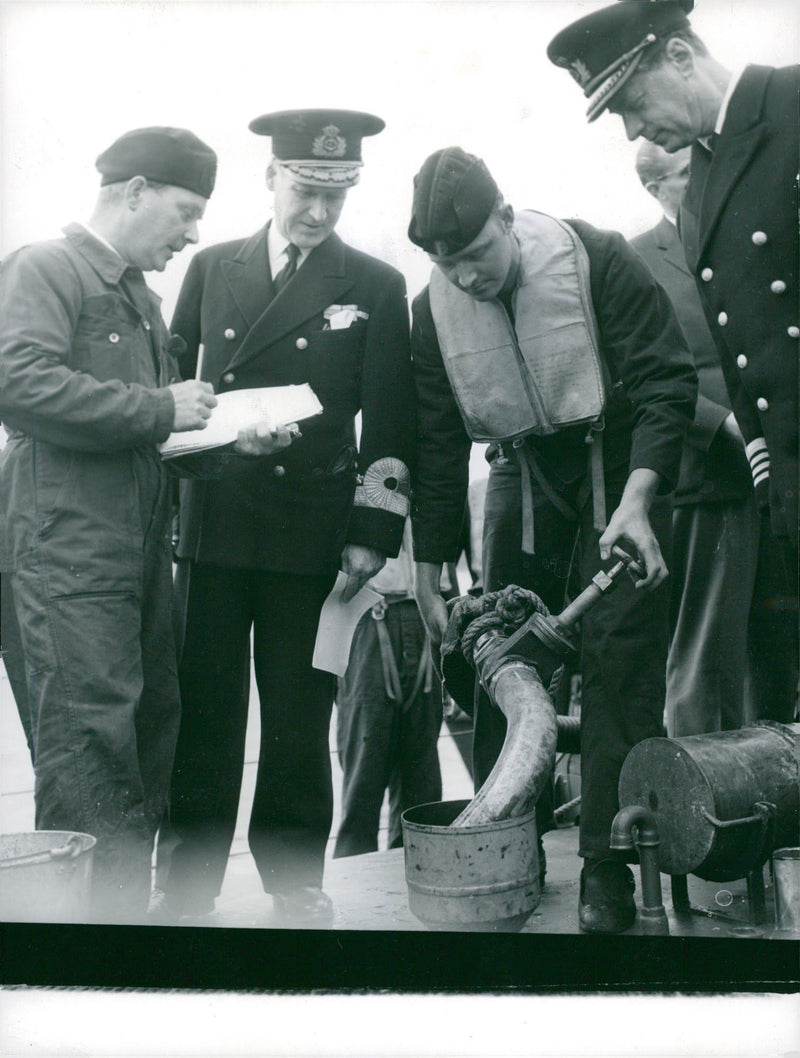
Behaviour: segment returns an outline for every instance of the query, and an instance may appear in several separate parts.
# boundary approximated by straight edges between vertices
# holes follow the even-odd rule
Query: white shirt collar
[[[269,225],[267,234],[269,261],[271,274],[274,278],[282,269],[287,262],[286,250],[289,244],[289,240],[281,234],[273,220]],[[310,253],[309,249],[301,249],[297,262],[297,269],[301,266]]]
[[[677,216],[664,210],[663,212],[666,220],[670,222],[673,226],[677,227]]]
[[[721,133],[724,125],[730,100],[741,78],[744,71],[744,65],[734,71],[731,77],[721,104],[714,131],[717,135]]]

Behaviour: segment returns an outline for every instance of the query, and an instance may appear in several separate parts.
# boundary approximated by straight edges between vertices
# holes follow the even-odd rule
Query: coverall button
[[[771,283],[770,289],[773,293],[777,295],[783,294],[786,291],[787,287],[786,283],[782,280],[776,280]]]
[[[109,335],[109,341],[114,344],[118,343],[120,340],[120,335],[115,332],[111,332]]]
[[[737,366],[741,369],[745,369],[748,365],[748,359],[744,354],[740,354],[737,358]]]
[[[231,372],[226,372],[222,377],[222,381],[227,384],[234,382],[236,376]]]
[[[709,267],[707,267],[702,270],[701,274],[701,278],[704,282],[708,282],[713,279],[714,271]]]
[[[757,399],[756,404],[759,411],[766,412],[769,408],[768,400],[762,397]]]
[[[146,319],[142,321],[143,327],[146,331],[150,331],[151,327],[151,325],[148,320],[146,320]]]
[[[718,322],[720,326],[725,326],[728,322],[728,317],[727,313],[723,311],[719,313],[718,318]]]
[[[792,325],[788,327],[787,332],[790,338],[796,339],[800,338],[800,327]]]
[[[224,337],[228,340],[234,340],[236,336],[235,330],[231,328],[226,328],[224,332]]]
[[[755,231],[751,237],[753,243],[758,246],[762,246],[766,244],[768,240],[766,233],[762,231]]]
[[[285,475],[286,471],[284,466],[280,465],[276,465],[273,469],[273,474],[277,477],[281,477]]]
[[[308,347],[308,343],[307,339],[303,337],[299,337],[296,341],[296,348],[300,350],[304,350]]]

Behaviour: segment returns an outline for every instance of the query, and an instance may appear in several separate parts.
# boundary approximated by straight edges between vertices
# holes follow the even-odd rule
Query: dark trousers
[[[13,582],[9,573],[1,573],[0,578],[0,652],[31,756],[33,761],[33,745],[32,722],[19,626],[13,599]]]
[[[609,856],[610,827],[618,808],[618,776],[627,753],[638,741],[662,733],[668,636],[668,592],[665,583],[652,592],[636,591],[630,579],[625,577],[613,593],[599,601],[582,619],[581,807],[579,855],[600,859]],[[521,552],[521,495],[519,467],[515,463],[493,464],[487,489],[484,530],[484,571],[486,591],[493,591],[514,583],[536,592],[554,614],[563,610],[571,565],[576,564],[581,589],[601,567],[591,497],[582,505],[579,522],[568,521],[533,484],[535,555]],[[475,723],[476,785],[480,784],[499,753],[505,734],[505,717],[485,699],[480,700]],[[671,503],[658,499],[650,511],[650,520],[667,562],[669,558]],[[623,475],[606,474],[606,501],[609,517],[618,505],[625,482]],[[580,487],[578,482],[565,496],[574,503]]]
[[[339,857],[377,851],[379,821],[385,790],[389,788],[390,804],[387,846],[391,849],[402,844],[401,812],[412,806],[440,800],[442,787],[437,745],[442,721],[442,697],[440,680],[429,675],[414,692],[427,637],[414,600],[402,600],[388,605],[381,621],[388,635],[400,682],[401,698],[393,699],[387,691],[377,621],[370,610],[362,618],[355,631],[347,671],[337,684],[337,748],[343,771],[342,814],[334,855]]]
[[[182,714],[171,790],[169,823],[176,842],[165,886],[168,894],[203,901],[219,895],[235,830],[243,768],[249,692],[250,634],[253,630],[253,659],[260,701],[261,735],[256,783],[248,834],[249,844],[266,892],[281,892],[296,886],[321,885],[326,844],[332,820],[332,787],[329,730],[335,682],[331,675],[311,667],[320,609],[333,584],[334,576],[308,576],[181,562],[176,583],[186,631],[179,663]]]
[[[749,639],[751,671],[759,718],[791,724],[798,716],[798,691],[800,636],[800,623],[798,619],[798,547],[789,538],[772,536],[768,512],[762,515],[756,580],[750,614]]]
[[[172,625],[172,571],[167,506],[161,497],[135,572],[123,576],[117,568],[92,567],[92,587],[106,579],[121,590],[91,591],[69,595],[53,590],[59,571],[69,564],[68,542],[41,547],[29,563],[21,563],[11,576],[28,686],[35,770],[35,820],[37,829],[86,832],[98,839],[93,855],[92,916],[102,922],[124,921],[144,915],[149,897],[153,840],[165,810],[179,717],[177,674]]]

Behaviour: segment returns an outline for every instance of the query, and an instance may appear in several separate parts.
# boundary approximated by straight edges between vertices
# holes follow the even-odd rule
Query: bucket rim
[[[470,825],[455,827],[451,824],[432,824],[418,823],[408,819],[407,815],[421,809],[446,806],[451,805],[458,808],[453,818],[456,819],[461,810],[471,803],[472,798],[428,802],[410,807],[401,813],[401,820],[402,826],[415,832],[424,833],[451,834],[455,835],[465,833],[476,834],[489,831],[495,832],[502,829],[508,829],[526,824],[535,819],[536,815],[535,808],[523,815],[510,817],[505,819]]]

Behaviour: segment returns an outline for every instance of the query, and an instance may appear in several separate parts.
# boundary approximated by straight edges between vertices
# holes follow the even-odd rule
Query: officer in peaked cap
[[[320,109],[316,110],[291,110],[267,114],[253,120],[249,126],[255,134],[272,137],[273,158],[299,182],[312,186],[338,188],[348,188],[358,183],[363,162],[361,148],[363,138],[381,132],[385,126],[384,120],[371,114],[347,110]]]
[[[171,819],[178,841],[165,882],[167,912],[178,915],[210,910],[220,889],[235,828],[246,722],[250,629],[254,628],[254,658],[262,715],[261,754],[249,834],[251,851],[280,923],[329,926],[333,907],[322,887],[324,855],[333,813],[328,739],[334,684],[331,674],[313,668],[312,657],[321,607],[341,568],[349,597],[399,551],[408,506],[413,404],[405,282],[397,270],[344,244],[334,231],[350,188],[359,181],[363,140],[385,127],[380,117],[346,110],[286,110],[256,118],[249,127],[256,135],[272,137],[267,183],[273,198],[273,218],[250,237],[212,247],[194,256],[179,297],[171,328],[187,342],[180,367],[194,377],[202,344],[202,378],[219,391],[309,383],[324,408],[320,416],[301,424],[302,434],[279,458],[261,460],[235,482],[189,482],[182,489],[178,577],[187,630],[179,673],[183,711],[171,800]],[[356,448],[355,416],[361,411],[362,429]]]
[[[681,240],[720,359],[733,412],[724,429],[741,436],[750,464],[756,496],[763,513],[761,558],[755,594],[762,599],[757,625],[764,630],[753,654],[762,716],[786,721],[796,713],[798,668],[798,403],[798,227],[798,199],[800,67],[747,66],[733,73],[722,67],[692,30],[686,17],[691,3],[622,0],[568,26],[551,43],[547,52],[553,62],[568,68],[590,98],[590,121],[606,108],[620,115],[630,140],[641,136],[671,153],[691,145],[690,176],[678,218]]]
[[[613,97],[633,75],[654,43],[665,35],[690,28],[687,13],[694,8],[694,0],[620,0],[616,4],[602,9],[580,19],[559,33],[548,46],[547,53],[552,62],[567,69],[582,88],[589,102],[588,121],[595,121],[609,105]]]
[[[581,746],[583,775],[580,850],[583,861],[578,910],[582,930],[614,933],[630,927],[636,916],[631,872],[609,847],[611,825],[618,808],[619,769],[634,741],[660,733],[663,713],[667,610],[665,550],[670,531],[668,494],[676,482],[683,437],[691,419],[696,393],[696,375],[672,310],[644,264],[619,234],[599,231],[583,220],[564,221],[506,203],[484,162],[455,146],[432,153],[415,178],[409,237],[435,264],[428,286],[413,301],[412,347],[417,399],[413,531],[418,606],[434,643],[443,643],[449,616],[438,585],[443,564],[454,561],[459,553],[472,441],[494,441],[484,519],[484,582],[487,593],[515,585],[534,591],[553,612],[562,610],[570,568],[587,584],[616,540],[640,551],[647,574],[586,615],[582,631],[583,696]],[[476,787],[486,781],[501,752],[507,728],[502,714],[482,694],[476,705],[474,751]],[[452,642],[444,639],[442,668],[454,696],[463,685]],[[537,406],[543,395],[572,406],[543,419]],[[546,785],[537,805],[537,826],[546,825]],[[605,406],[596,381],[607,373],[611,381]],[[458,703],[471,708],[472,693]]]

